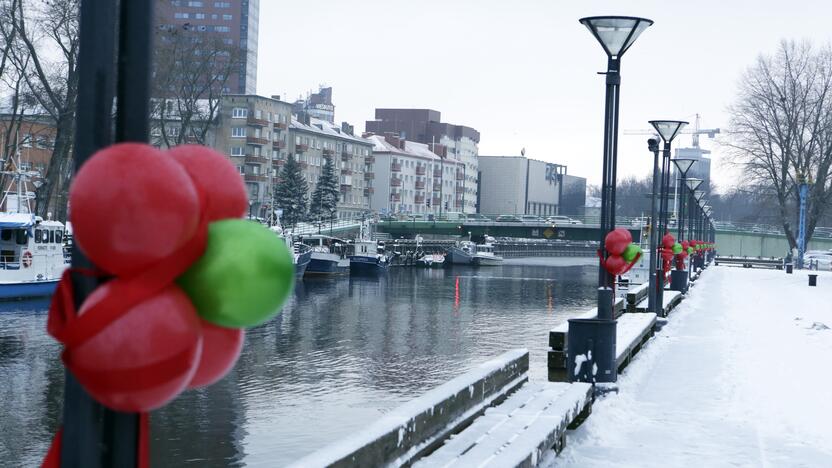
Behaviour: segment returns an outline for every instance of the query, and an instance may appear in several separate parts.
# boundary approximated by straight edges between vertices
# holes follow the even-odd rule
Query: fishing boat
[[[350,273],[363,273],[376,274],[386,272],[390,265],[390,257],[385,253],[384,244],[371,238],[369,222],[363,222],[360,227],[359,237],[355,242],[353,255],[349,256]]]
[[[271,230],[277,234],[286,244],[287,247],[292,254],[295,271],[295,278],[303,277],[311,260],[312,250],[309,246],[300,242],[295,242],[293,234],[290,230],[285,230],[278,224],[271,227]]]
[[[54,291],[70,261],[64,250],[65,225],[57,221],[46,220],[31,213],[30,200],[34,198],[34,194],[26,190],[27,181],[38,173],[19,170],[2,172],[11,176],[12,180],[0,203],[5,209],[0,215],[0,299],[5,300],[50,296]]]
[[[469,241],[463,241],[459,242],[448,250],[448,254],[451,264],[481,266],[494,266],[502,264],[503,258],[495,255],[493,251],[493,238],[487,236],[484,243],[479,245]]]
[[[302,237],[302,243],[310,247],[311,251],[310,260],[305,272],[305,276],[322,275],[328,275],[348,273],[350,269],[350,261],[343,255],[344,247],[347,241],[329,236],[317,234]]]

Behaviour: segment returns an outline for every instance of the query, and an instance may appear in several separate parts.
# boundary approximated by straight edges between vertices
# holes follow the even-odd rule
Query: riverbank
[[[618,391],[596,401],[592,416],[574,432],[561,456],[549,459],[552,466],[597,467],[612,466],[832,466],[832,399],[828,398],[832,377],[827,366],[832,359],[832,273],[820,273],[817,287],[809,287],[805,271],[789,275],[781,271],[719,267],[710,267],[665,326],[619,378]]]

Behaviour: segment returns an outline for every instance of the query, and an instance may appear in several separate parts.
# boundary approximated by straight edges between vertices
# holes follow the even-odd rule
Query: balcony
[[[374,178],[374,173],[372,172],[365,172],[364,175],[364,179],[367,180],[373,180]]]
[[[263,146],[268,145],[271,143],[269,140],[262,138],[254,136],[247,136],[246,139],[246,143],[249,144]]]
[[[273,167],[279,170],[285,164],[285,160],[281,160],[280,159],[276,160],[273,160],[272,163]]]
[[[439,206],[440,202],[441,204],[441,199],[438,197],[434,197],[433,196],[432,201],[433,206]]]
[[[400,202],[401,200],[401,195],[397,193],[392,193],[390,196],[390,201],[395,202]]]
[[[332,149],[326,148],[322,150],[323,157],[324,156],[330,156],[328,157],[334,156],[334,150]]]
[[[352,175],[353,173],[353,171],[351,169],[347,168],[342,168],[341,170],[341,174],[344,175]]]
[[[352,188],[351,184],[347,184],[343,183],[340,186],[340,190],[342,193],[347,192]]]
[[[307,169],[309,165],[306,161],[297,160],[297,165],[303,170]]]
[[[414,201],[415,204],[424,204],[425,200],[425,196],[423,195],[416,195]]]
[[[352,157],[352,154],[345,150],[341,152],[341,160],[344,161],[350,161]]]
[[[286,147],[286,142],[281,140],[277,140],[279,141],[273,141],[273,148],[278,149],[285,149]]]
[[[415,189],[418,190],[424,190],[425,188],[425,181],[421,180],[417,180],[415,183]]]
[[[424,176],[426,173],[426,167],[424,166],[417,166],[416,169],[416,175],[420,176]]]
[[[442,189],[441,182],[435,180],[433,186],[433,191],[436,192],[440,192]]]
[[[435,169],[433,174],[434,178],[441,178],[442,176],[442,171],[439,169]]]
[[[457,181],[461,181],[464,180],[464,175],[463,173],[458,171],[456,174],[456,179]]]
[[[267,182],[267,178],[265,175],[257,174],[245,174],[244,177],[245,182]]]
[[[463,202],[460,200],[456,200],[454,204],[455,206],[455,207],[459,208],[463,207]]]
[[[391,178],[390,181],[390,186],[395,187],[401,187],[402,183],[402,179],[398,178]]]
[[[364,196],[369,196],[373,194],[374,192],[374,188],[372,187],[365,187],[363,193],[364,191]]]
[[[375,159],[373,155],[368,155],[370,156],[365,156],[365,164],[373,164],[375,163]]]
[[[295,152],[298,153],[303,153],[309,150],[309,145],[305,144],[295,144]]]
[[[267,127],[271,125],[272,124],[268,120],[260,119],[255,118],[251,116],[250,115],[247,119],[247,124],[252,126],[263,127]]]
[[[455,192],[458,193],[462,193],[464,190],[464,186],[460,185],[456,185],[455,188]]]
[[[247,154],[245,156],[245,163],[250,164],[267,164],[269,161],[269,159],[261,155]]]
[[[401,164],[398,164],[395,163],[391,164],[391,171],[394,172],[401,172],[402,167]]]
[[[273,127],[277,130],[287,130],[288,126],[286,123],[275,123]]]

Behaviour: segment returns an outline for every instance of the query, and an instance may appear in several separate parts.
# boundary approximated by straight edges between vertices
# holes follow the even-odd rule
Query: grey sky
[[[647,129],[647,120],[661,118],[692,120],[700,112],[704,127],[727,127],[726,106],[731,102],[740,75],[761,52],[773,52],[781,39],[811,39],[817,44],[829,42],[832,0],[701,1],[690,2],[663,0],[624,1],[460,0],[322,0],[297,2],[261,0],[258,91],[262,95],[278,94],[291,101],[322,83],[333,87],[337,121],[347,120],[362,132],[375,107],[416,107],[440,110],[444,121],[472,126],[481,132],[480,155],[516,155],[525,146],[527,156],[569,165],[569,173],[586,177],[593,183],[600,181],[603,122],[603,77],[595,74],[605,68],[605,54],[577,19],[584,16],[606,14],[642,16],[655,20],[623,58],[620,129]],[[620,135],[619,176],[648,174],[653,163],[646,149],[646,136]],[[736,174],[720,166],[719,148],[703,138],[703,146],[714,150],[713,178],[722,187],[730,185]],[[683,135],[681,144],[688,147],[691,137]]]

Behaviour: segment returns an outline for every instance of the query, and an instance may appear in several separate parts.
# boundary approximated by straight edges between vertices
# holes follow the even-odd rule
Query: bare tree
[[[74,121],[78,87],[77,64],[79,40],[79,14],[80,0],[68,0],[30,1],[17,0],[15,19],[13,25],[16,36],[22,47],[13,55],[13,62],[23,78],[30,93],[36,100],[41,110],[50,117],[55,127],[55,137],[52,156],[46,170],[44,183],[36,189],[36,212],[43,217],[53,204],[60,219],[65,217],[66,203],[55,203],[55,197],[67,190],[71,168],[71,152],[74,136]]]
[[[807,222],[807,240],[811,236],[818,221],[828,208],[831,190],[829,168],[832,163],[832,120],[829,115],[832,110],[832,62],[828,48],[817,51],[807,42],[798,43],[783,41],[774,56],[761,56],[745,73],[740,82],[737,101],[729,109],[731,116],[731,138],[727,143],[734,163],[739,164],[744,168],[749,185],[773,197],[778,207],[780,221],[791,247],[796,246],[796,233],[797,217],[796,204],[798,185],[803,180],[814,180],[809,196],[809,208]]]
[[[239,72],[241,61],[241,49],[211,31],[196,29],[208,27],[186,25],[182,26],[161,26],[156,36],[155,65],[153,80],[153,101],[151,118],[155,130],[152,138],[157,145],[169,147],[185,143],[205,144],[210,130],[218,115],[221,95],[228,92],[227,86],[232,75]]]

